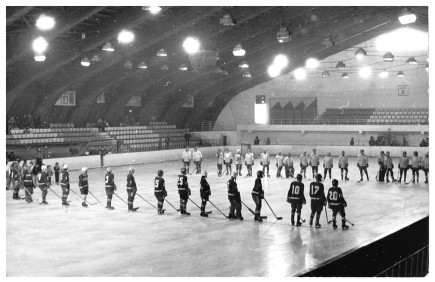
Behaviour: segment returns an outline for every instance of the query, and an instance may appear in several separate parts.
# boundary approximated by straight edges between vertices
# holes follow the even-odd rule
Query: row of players
[[[336,179],[332,180],[332,186],[328,191],[326,199],[324,192],[324,186],[321,182],[323,177],[318,173],[315,182],[310,183],[311,210],[310,221],[310,226],[313,225],[314,216],[316,216],[315,228],[320,228],[319,219],[324,206],[328,203],[331,210],[332,208],[332,220],[334,229],[337,229],[336,220],[336,216],[339,212],[342,218],[342,228],[347,230],[344,208],[348,205],[344,199],[342,191]],[[291,224],[298,226],[302,225],[301,216],[302,205],[306,204],[306,200],[304,194],[304,183],[302,183],[302,175],[298,174],[295,181],[291,182],[287,197],[287,202],[291,204]],[[242,203],[240,193],[238,189],[236,180],[238,175],[235,171],[231,176],[227,183],[228,193],[228,199],[230,203],[230,210],[227,218],[243,220],[241,211],[242,207]],[[186,211],[188,199],[191,194],[186,174],[187,170],[183,167],[177,179],[178,192],[180,199],[180,209],[182,215],[191,215]],[[264,192],[261,179],[265,176],[262,170],[257,172],[257,177],[251,195],[256,206],[254,216],[255,221],[262,221],[261,215],[262,201],[264,198]],[[167,192],[162,170],[158,170],[157,175],[154,180],[154,194],[157,200],[157,213],[160,215],[164,214],[163,204],[167,196]],[[128,169],[126,188],[128,196],[128,211],[136,211],[139,207],[133,207],[133,203],[137,192],[137,188],[134,176],[134,167]],[[210,185],[207,181],[207,172],[203,171],[200,182],[201,211],[200,216],[205,217],[209,217],[205,211],[206,205],[211,195]],[[114,175],[110,167],[109,167],[105,176],[105,188],[107,199],[106,209],[113,210],[112,202],[112,198],[114,194],[118,196],[115,192],[117,189],[114,179]],[[70,189],[70,182],[68,169],[68,165],[64,163],[60,175],[60,180],[62,191],[62,205],[66,206],[70,205],[67,200]],[[42,164],[41,171],[37,176],[38,186],[42,192],[42,204],[48,204],[46,198],[48,189],[54,192],[51,188],[47,173],[47,167]],[[83,201],[82,206],[87,207],[87,197],[89,193],[99,202],[99,201],[89,190],[87,168],[83,167],[80,175],[78,184]],[[29,165],[28,168],[24,173],[24,185],[26,202],[30,203],[33,202],[32,197],[34,187],[32,177],[31,169]],[[295,214],[298,216],[295,223]]]
[[[223,153],[220,148],[216,154],[217,162],[217,172],[220,177],[222,174],[222,165],[226,166],[226,175],[232,174],[232,169],[233,159],[236,166],[236,173],[242,177],[241,169],[242,170],[243,159],[248,171],[247,176],[252,176],[252,167],[254,164],[254,155],[249,148],[244,158],[239,148],[234,156],[227,147]],[[428,183],[429,159],[429,153],[427,152],[424,158],[419,157],[417,150],[412,157],[408,157],[405,150],[400,158],[398,165],[400,174],[398,181],[400,183],[403,175],[406,183],[407,170],[412,168],[413,183],[419,180],[419,170],[423,168],[426,178],[425,183]],[[320,164],[320,157],[314,148],[309,157],[305,149],[299,158],[300,172],[306,179],[306,168],[311,165],[313,180],[318,173],[318,168]],[[294,161],[290,152],[287,156],[283,156],[280,151],[275,158],[275,164],[277,168],[276,177],[282,177],[281,172],[284,167],[286,178],[294,177]],[[182,154],[182,161],[188,173],[192,159],[196,166],[195,170],[197,174],[201,174],[202,153],[195,147],[192,153],[188,146]],[[380,167],[379,171],[381,175],[386,173],[387,182],[389,182],[389,174],[393,182],[395,181],[393,171],[394,165],[389,150],[385,154],[382,150],[378,159],[378,163]],[[369,166],[368,157],[361,149],[357,159],[357,165],[360,171],[361,181],[363,180],[363,172],[366,176],[369,181],[367,170]],[[348,158],[343,150],[342,153],[338,158],[338,166],[341,171],[341,180],[348,180]],[[331,171],[334,165],[334,160],[329,151],[323,161],[324,175],[325,180],[328,173],[331,180]],[[260,163],[263,168],[263,172],[267,171],[267,176],[270,177],[269,170],[270,160],[270,156],[265,149],[260,155]]]

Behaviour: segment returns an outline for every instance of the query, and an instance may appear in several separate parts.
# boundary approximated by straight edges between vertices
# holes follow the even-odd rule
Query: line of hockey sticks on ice
[[[268,206],[269,208],[270,209],[277,220],[281,220],[284,218],[282,217],[277,217],[272,209],[268,203],[265,197],[264,200]]]
[[[196,204],[193,200],[189,198],[190,201],[201,210],[201,207]],[[208,214],[212,213],[212,211],[205,211],[206,214]]]
[[[243,201],[240,202],[254,215],[256,215],[254,211],[247,206]],[[267,216],[260,216],[260,218],[265,219],[267,219]]]
[[[93,197],[95,198],[93,199],[97,199],[96,200],[101,206],[106,207],[92,194],[89,190],[88,193]]]
[[[113,194],[119,198],[121,200],[128,206],[128,203],[117,194],[118,193],[113,192]]]
[[[85,199],[83,198],[76,192],[70,188],[71,191],[75,194],[83,201]],[[89,202],[86,200],[87,203],[91,205],[95,205],[98,203],[93,203]]]
[[[210,202],[210,204],[214,206],[225,218],[230,218],[226,215],[218,208],[209,200],[208,202]]]
[[[62,196],[61,198],[55,191],[54,193],[54,190],[49,187],[46,187],[53,192],[58,198],[62,200]]]
[[[157,207],[156,207],[144,198],[139,194],[137,192],[136,195],[140,197],[140,198],[146,202],[155,209],[158,210]]]
[[[178,209],[174,206],[165,198],[165,201],[173,208],[178,212],[181,210],[179,209]]]

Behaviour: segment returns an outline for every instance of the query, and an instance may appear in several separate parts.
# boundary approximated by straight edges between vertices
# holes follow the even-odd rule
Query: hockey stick
[[[117,193],[113,192],[114,196],[115,195],[121,200],[128,206],[128,203],[120,197]]]
[[[414,182],[414,175],[410,181],[405,183],[406,184],[410,184],[413,180]]]
[[[247,206],[243,201],[240,202],[255,216],[256,215],[254,211]],[[267,219],[267,216],[260,216],[260,218],[265,219]]]
[[[73,193],[77,195],[83,202],[84,200],[79,194],[74,191],[75,190],[70,189]],[[84,201],[91,205],[95,205],[98,203],[91,203],[87,201]]]
[[[194,201],[189,198],[190,201],[201,210],[201,206],[200,208]],[[205,211],[206,214],[208,214],[212,213],[212,211]]]
[[[281,220],[284,218],[282,217],[277,217],[272,209],[268,203],[265,197],[264,200],[268,206],[270,210],[271,210],[273,214],[276,218],[277,220]]]
[[[380,167],[375,178],[378,183],[379,181],[378,176],[380,171]]]
[[[53,191],[50,187],[46,187],[53,192],[58,198],[62,200],[62,196],[61,198],[55,191],[54,193],[54,189]]]
[[[189,173],[189,175],[191,175],[196,171],[196,167],[192,172],[193,173]]]
[[[139,194],[137,192],[136,195],[140,197],[140,198],[146,202],[155,209],[157,210],[157,207],[156,207],[144,198]]]
[[[354,223],[353,223],[346,218],[346,221],[353,226],[354,226]]]
[[[224,172],[219,175],[218,173],[218,177],[222,177],[225,173],[226,171],[227,173],[227,167]]]
[[[327,222],[327,224],[330,224],[332,221],[333,220],[329,221],[327,213],[327,209],[325,205],[324,208],[325,206],[325,214]]]
[[[172,207],[178,212],[181,210],[179,209],[178,209],[175,207],[165,198],[164,200]]]
[[[93,198],[94,196],[94,200],[95,198],[99,204],[104,207],[104,205],[92,194],[89,190],[88,192]]]
[[[226,215],[218,208],[209,200],[208,202],[210,202],[210,204],[214,206],[225,218],[230,218]]]

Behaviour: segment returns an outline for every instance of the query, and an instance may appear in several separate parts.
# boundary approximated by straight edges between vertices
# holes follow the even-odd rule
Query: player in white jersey
[[[344,178],[346,181],[349,180],[347,176],[348,174],[348,159],[346,155],[345,156],[345,151],[342,151],[342,153],[339,157],[338,162],[339,167],[341,171],[341,180],[343,180],[343,171],[345,171],[345,178]]]
[[[196,174],[201,174],[201,170],[202,156],[201,152],[198,150],[196,146],[194,148],[194,152],[192,154],[193,161],[196,166]]]
[[[276,162],[277,172],[276,177],[279,178],[277,177],[282,177],[281,175],[281,171],[283,167],[284,163],[284,156],[282,155],[280,151],[279,152],[277,156],[276,154]]]
[[[224,163],[226,166],[226,171],[227,171],[226,175],[232,175],[232,168],[233,156],[231,152],[230,152],[228,148],[226,148],[224,154]]]
[[[245,176],[252,176],[252,167],[254,164],[254,155],[251,151],[251,149],[248,149],[246,154],[245,155],[245,165],[247,166],[248,174]]]
[[[300,157],[300,166],[301,170],[300,174],[302,175],[303,172],[303,177],[306,178],[306,169],[308,165],[308,157],[306,153],[306,150],[304,150]]]
[[[270,177],[269,170],[269,163],[270,165],[269,155],[266,151],[265,149],[263,153],[261,153],[260,158],[261,159],[260,163],[263,167],[263,174],[265,170],[266,167],[267,169],[267,177]]]
[[[239,176],[242,176],[241,172],[242,166],[243,160],[242,162],[242,157],[241,150],[239,149],[237,149],[237,152],[234,157],[236,168],[236,174],[237,172]]]
[[[293,159],[290,152],[289,154],[288,152],[288,156],[285,157],[284,162],[285,166],[285,170],[286,178],[292,177],[293,179],[294,177],[294,172]]]
[[[313,181],[315,180],[318,173],[318,167],[320,163],[319,159],[319,155],[316,154],[316,149],[313,149],[313,153],[310,155],[309,164],[311,165],[312,169]]]
[[[328,152],[324,159],[323,168],[324,166],[324,177],[322,178],[326,179],[327,172],[329,172],[329,177],[331,180],[331,170],[333,167],[333,159],[330,152]]]
[[[189,171],[190,163],[192,159],[192,153],[189,149],[189,147],[186,147],[186,149],[182,154],[182,161],[185,169],[186,168],[187,170],[187,174]]]

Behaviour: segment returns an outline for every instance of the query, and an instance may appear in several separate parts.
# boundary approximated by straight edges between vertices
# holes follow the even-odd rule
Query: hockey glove
[[[167,197],[167,192],[168,191],[164,190],[164,197]]]
[[[357,167],[360,167],[359,163],[357,163]]]
[[[192,189],[188,188],[188,193],[189,197],[191,194],[191,190]]]
[[[343,203],[343,207],[347,207],[347,202],[345,200]]]
[[[341,169],[341,165],[339,165],[340,170]]]
[[[303,198],[302,204],[305,205],[306,204],[306,200],[304,199]]]
[[[67,187],[67,189],[70,189],[70,184],[68,182]]]
[[[264,162],[260,161],[260,165],[263,165],[263,163]]]
[[[261,199],[264,199],[264,194],[263,192],[260,196]]]
[[[325,164],[323,164],[323,168],[325,168]]]
[[[115,184],[114,185],[114,191],[117,191],[117,188]]]

